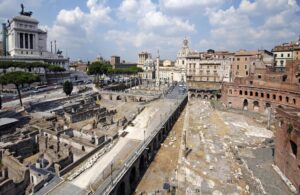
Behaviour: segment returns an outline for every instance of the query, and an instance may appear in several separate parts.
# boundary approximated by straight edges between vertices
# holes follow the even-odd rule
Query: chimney
[[[56,40],[54,40],[54,52],[56,53],[57,52],[56,49]]]
[[[7,36],[7,28],[6,23],[2,23],[2,37],[3,51],[4,56],[8,55],[7,54],[7,44],[6,40]]]
[[[53,53],[52,48],[52,41],[50,41],[51,49],[51,53]]]

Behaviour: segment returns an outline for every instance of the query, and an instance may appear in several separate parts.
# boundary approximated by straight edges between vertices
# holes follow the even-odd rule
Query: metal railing
[[[162,128],[164,128],[164,125],[182,104],[185,100],[187,98],[187,94],[185,94],[180,102],[177,102],[176,106],[168,113],[167,120],[165,121],[161,121],[155,129],[145,141],[140,144],[136,151],[128,157],[123,166],[114,174],[112,175],[117,175],[113,178],[108,177],[100,187],[96,190],[95,194],[108,195],[115,187],[139,157],[148,146],[153,139]]]

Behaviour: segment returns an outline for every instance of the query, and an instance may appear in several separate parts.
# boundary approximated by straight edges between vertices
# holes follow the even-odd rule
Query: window
[[[240,58],[237,58],[237,61],[240,61]]]
[[[286,97],[286,102],[289,103],[289,97]]]
[[[245,61],[247,61],[247,57],[245,57]]]
[[[247,76],[249,74],[247,70],[246,73]]]
[[[248,95],[248,91],[245,91],[244,94],[247,95]]]
[[[275,54],[274,56],[276,59],[277,55],[277,54]]]
[[[258,92],[255,92],[255,96],[257,97],[258,96]]]
[[[297,144],[291,140],[290,139],[290,143],[293,155],[295,155],[296,158],[297,155]]]
[[[261,93],[261,97],[263,98],[264,97],[264,93]]]
[[[253,83],[253,81],[250,81],[250,85],[254,84]]]
[[[293,100],[293,104],[296,104],[296,99],[294,98]]]
[[[23,48],[24,47],[23,42],[23,33],[20,33],[20,48]]]
[[[284,62],[283,60],[280,60],[280,65],[283,66]]]
[[[288,52],[287,56],[290,57],[290,54]]]
[[[258,79],[261,79],[261,75],[258,75]]]
[[[250,92],[250,96],[253,96],[253,92],[251,90]]]
[[[270,94],[267,94],[267,98],[269,99],[270,98]]]
[[[282,101],[282,96],[279,96],[279,100]]]
[[[242,95],[242,90],[241,91],[240,89],[239,94]]]
[[[239,65],[237,65],[237,69],[239,70]]]
[[[247,65],[245,65],[245,69],[247,69]]]
[[[285,55],[281,54],[281,58],[282,57]]]
[[[28,39],[28,35],[29,34],[25,33],[25,48],[28,49],[29,48],[28,45],[29,44]]]
[[[276,100],[276,96],[277,95],[273,94],[273,100]]]

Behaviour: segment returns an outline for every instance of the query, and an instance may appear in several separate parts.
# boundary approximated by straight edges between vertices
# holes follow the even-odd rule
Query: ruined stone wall
[[[241,86],[237,87],[234,85],[224,85],[222,89],[222,100],[228,108],[229,107],[240,109],[245,109],[251,111],[257,111],[262,112],[266,110],[266,108],[271,107],[275,108],[280,105],[283,105],[300,109],[300,91],[296,92],[280,91],[281,90],[263,88],[252,86]]]
[[[36,142],[34,137],[29,137],[31,138],[25,138],[5,147],[4,148],[9,150],[14,156],[19,158],[21,160],[30,156],[34,154],[38,151],[38,146]]]
[[[101,113],[106,111],[106,108],[99,108],[101,107],[95,108],[94,106],[94,108],[82,110],[80,110],[74,113],[65,113],[65,117],[69,122],[73,123],[85,120],[93,117],[97,114],[101,114]]]
[[[30,174],[28,169],[23,165],[15,158],[9,154],[5,153],[7,154],[3,154],[2,162],[3,166],[7,168],[8,170],[8,179],[4,181],[0,184],[0,194],[11,195],[20,194],[24,194],[26,190],[26,189],[30,183]]]
[[[291,181],[298,191],[300,191],[300,169],[299,164],[300,166],[300,117],[294,118],[291,117],[285,112],[281,109],[277,109],[276,119],[277,119],[276,123],[275,144],[275,154],[274,159],[275,163],[279,168],[284,175]],[[296,145],[292,146],[292,143]],[[296,152],[295,150],[296,147]]]

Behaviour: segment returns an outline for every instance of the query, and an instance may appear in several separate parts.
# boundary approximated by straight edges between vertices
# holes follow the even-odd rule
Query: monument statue
[[[32,14],[32,11],[26,12],[24,10],[24,6],[25,5],[21,4],[21,10],[20,14],[25,16],[29,16],[29,18]]]

